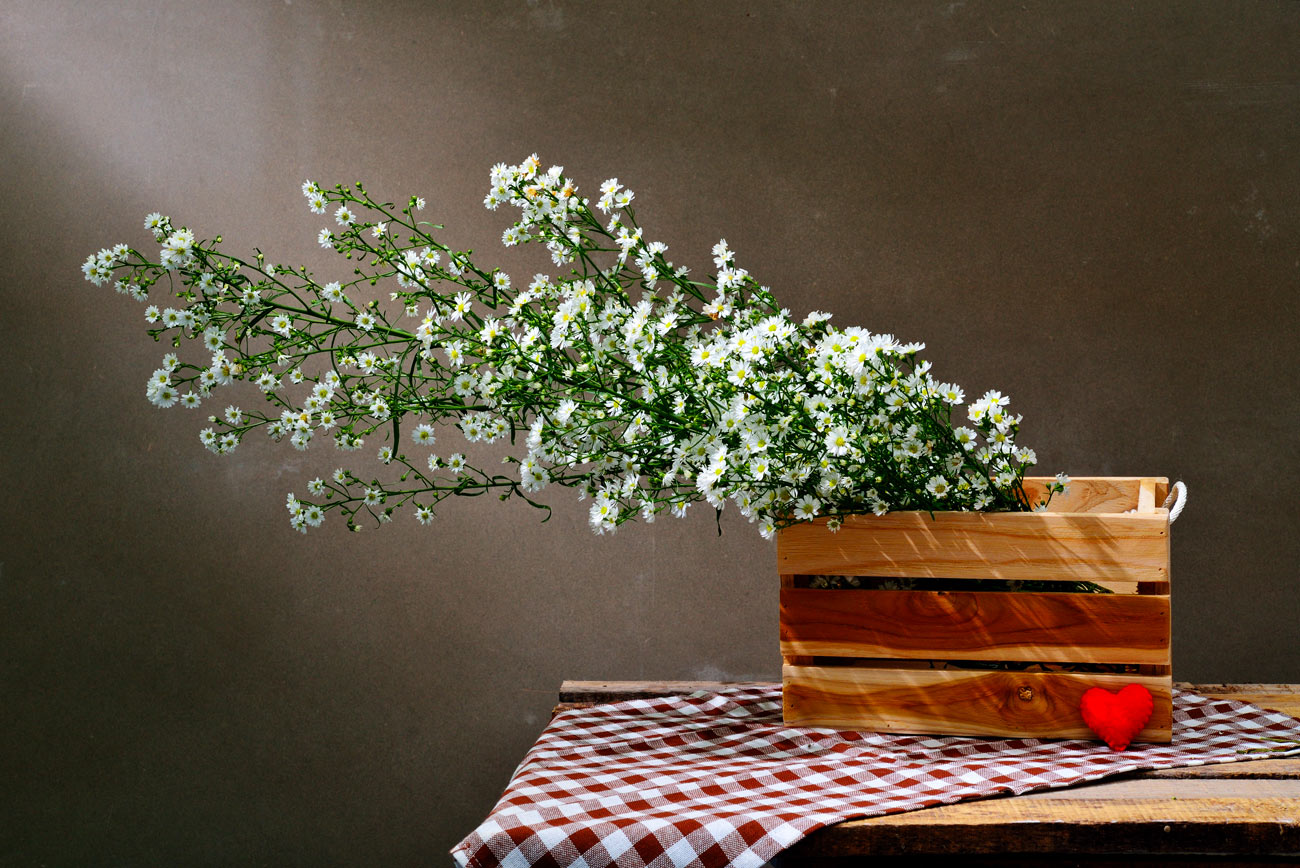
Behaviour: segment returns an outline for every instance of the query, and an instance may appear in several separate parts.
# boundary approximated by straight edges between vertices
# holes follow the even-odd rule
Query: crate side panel
[[[1141,483],[1147,480],[1155,481],[1158,493],[1162,485],[1167,491],[1168,481],[1166,477],[1077,477],[1070,480],[1067,494],[1054,494],[1047,509],[1052,513],[1079,512],[1102,513],[1122,513],[1137,507]],[[1031,503],[1042,499],[1046,494],[1046,486],[1054,482],[1055,477],[1025,477],[1022,481],[1023,488]],[[1163,501],[1163,494],[1158,494],[1158,503]]]
[[[780,574],[841,575],[1070,581],[1167,581],[1169,573],[1167,511],[1160,510],[1153,514],[939,513],[896,512],[878,516],[848,516],[837,533],[827,531],[824,519],[783,528],[778,535],[778,567]]]
[[[795,726],[823,726],[871,731],[947,735],[1096,739],[1079,712],[1080,697],[1092,686],[1115,691],[1131,683],[1143,684],[1156,700],[1152,718],[1134,742],[1170,742],[1172,726],[1172,683],[1169,676],[1154,676],[926,669],[893,669],[885,667],[809,667],[787,666],[783,670],[783,704],[785,724]]]
[[[1069,593],[892,591],[880,590],[820,590],[783,587],[780,594],[780,633],[782,654],[834,657],[1092,663],[1170,664],[1170,597]]]

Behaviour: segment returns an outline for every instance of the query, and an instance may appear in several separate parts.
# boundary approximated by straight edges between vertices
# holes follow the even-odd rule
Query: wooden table
[[[784,853],[777,864],[838,866],[869,858],[872,865],[959,864],[950,857],[961,853],[961,865],[1087,865],[1174,864],[1300,865],[1300,758],[1278,758],[1198,767],[1142,772],[1071,788],[971,801],[901,814],[848,821],[817,831]],[[729,686],[718,682],[611,682],[567,681],[561,686],[557,710],[628,699],[678,694]],[[1300,685],[1258,684],[1176,685],[1206,696],[1238,699],[1300,717]]]

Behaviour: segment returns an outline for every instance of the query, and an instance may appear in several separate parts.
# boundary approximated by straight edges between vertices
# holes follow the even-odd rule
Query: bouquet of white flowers
[[[646,239],[633,211],[634,193],[611,178],[593,205],[557,165],[543,172],[535,154],[516,166],[494,166],[486,206],[517,206],[521,217],[502,234],[504,245],[544,243],[561,275],[536,274],[523,289],[504,271],[482,267],[442,241],[442,227],[419,219],[425,200],[412,196],[402,208],[373,199],[361,183],[324,189],[308,180],[302,190],[314,215],[332,211],[335,225],[320,230],[316,241],[352,261],[350,278],[322,281],[305,269],[236,258],[158,213],[144,223],[162,245],[156,260],[122,243],[87,258],[85,277],[146,303],[160,280],[180,302],[145,308],[150,335],[201,340],[206,353],[198,364],[169,352],[147,382],[146,395],[155,406],[199,408],[221,387],[248,380],[261,390],[270,408],[226,407],[199,435],[213,453],[228,454],[255,428],[302,451],[320,434],[348,453],[378,436],[379,476],[352,466],[307,483],[307,496],[287,498],[293,526],[306,532],[334,509],[356,530],[359,516],[383,523],[403,508],[426,525],[444,498],[496,491],[548,510],[533,497],[548,484],[574,487],[591,500],[590,525],[601,534],[639,515],[647,522],[666,510],[679,517],[699,499],[720,511],[729,499],[768,538],[778,527],[823,515],[835,530],[842,515],[895,510],[1031,510],[1021,480],[1035,453],[1014,443],[1019,423],[1003,394],[992,390],[966,408],[966,424],[954,425],[952,411],[965,400],[961,387],[933,379],[917,345],[855,327],[840,330],[820,311],[797,321],[743,268],[724,239],[713,246],[714,278],[702,281],[666,259],[667,245]],[[462,453],[433,451],[454,425],[468,442],[510,440],[509,475],[473,465]],[[387,306],[367,292],[381,280],[394,282]],[[1065,490],[1062,474],[1046,493]]]

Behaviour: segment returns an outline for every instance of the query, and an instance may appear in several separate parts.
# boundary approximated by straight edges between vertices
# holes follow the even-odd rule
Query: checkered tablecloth
[[[459,865],[474,868],[686,866],[756,868],[815,829],[847,819],[906,811],[986,796],[1068,786],[1124,772],[1261,758],[1240,749],[1272,745],[1264,736],[1300,739],[1300,720],[1242,703],[1175,691],[1172,745],[1138,745],[1116,753],[1097,741],[1018,739],[991,740],[848,732],[783,726],[779,684],[599,705],[558,713],[522,762],[490,816],[451,852]]]

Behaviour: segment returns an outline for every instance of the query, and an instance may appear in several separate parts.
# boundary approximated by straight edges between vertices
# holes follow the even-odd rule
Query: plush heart
[[[1085,723],[1115,751],[1123,751],[1144,727],[1153,713],[1154,703],[1149,690],[1138,684],[1129,684],[1116,693],[1097,687],[1091,688],[1081,696],[1080,709]]]

